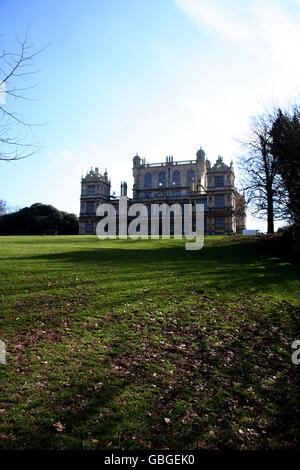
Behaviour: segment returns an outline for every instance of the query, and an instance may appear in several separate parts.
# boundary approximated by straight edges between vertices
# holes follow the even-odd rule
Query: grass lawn
[[[0,237],[0,339],[6,342],[7,365],[0,365],[0,449],[225,449],[260,449],[299,448],[300,438],[300,368],[291,362],[291,343],[300,337],[300,268],[258,250],[252,238],[238,237],[206,237],[204,249],[197,251],[185,251],[184,240],[98,240],[95,236],[38,237]]]

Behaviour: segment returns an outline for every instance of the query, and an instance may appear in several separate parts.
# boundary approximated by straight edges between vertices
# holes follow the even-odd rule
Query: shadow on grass
[[[156,448],[161,448],[162,442],[172,447],[185,448],[199,440],[222,419],[216,442],[217,447],[239,447],[243,440],[230,444],[238,435],[232,424],[240,425],[240,415],[247,409],[251,418],[259,419],[267,408],[266,418],[271,418],[270,423],[265,425],[266,437],[260,441],[253,437],[254,447],[267,448],[281,441],[295,445],[294,437],[299,431],[298,415],[299,407],[299,395],[290,361],[271,361],[267,350],[270,340],[274,335],[274,315],[265,324],[262,316],[254,319],[258,323],[257,328],[264,336],[262,342],[257,342],[257,332],[247,328],[239,334],[236,345],[228,341],[227,348],[235,353],[231,363],[225,362],[225,348],[206,355],[202,352],[185,352],[174,361],[179,370],[175,386],[185,384],[191,399],[195,400],[196,417],[190,424],[182,425],[182,421],[177,420],[168,428],[161,418],[170,414],[175,404],[170,400],[163,405],[153,394],[153,401],[147,409],[153,417],[149,420],[141,401],[136,405],[136,386],[148,388],[150,381],[139,372],[143,366],[143,358],[139,359],[129,375],[123,376],[119,373],[97,378],[80,378],[82,364],[78,365],[78,378],[65,392],[60,388],[54,397],[49,410],[44,406],[45,416],[37,420],[38,432],[33,432],[31,420],[25,437],[31,448],[79,448],[96,437],[99,448],[104,448],[109,440],[113,440],[112,448],[121,446],[118,440],[121,432],[121,445],[134,446],[129,439],[139,427]],[[299,279],[299,268],[264,254],[253,245],[227,241],[221,245],[212,242],[198,252],[185,252],[183,244],[154,244],[147,250],[143,244],[127,243],[125,249],[121,248],[122,242],[95,249],[72,250],[14,259],[32,260],[32,269],[39,264],[39,268],[50,267],[62,275],[77,271],[88,274],[98,283],[104,282],[106,289],[115,275],[120,291],[118,297],[112,292],[108,300],[107,294],[98,300],[100,306],[123,302],[126,297],[132,302],[134,285],[130,290],[130,282],[147,280],[170,291],[175,288],[187,291],[202,285],[219,288],[243,288],[246,294],[248,289],[254,288],[261,291],[276,286],[278,290],[288,289],[291,282]],[[262,385],[266,376],[275,376],[280,370],[283,382],[273,385]],[[207,389],[211,389],[207,398],[202,403],[202,395],[197,388],[200,378]],[[51,424],[59,421],[66,426],[65,433],[57,433]],[[128,404],[119,404],[130,387],[132,392]],[[157,366],[161,358],[171,360],[167,353],[162,353],[152,360]],[[120,331],[110,349],[114,349],[124,339]],[[143,297],[151,302],[156,293],[150,288]],[[254,352],[252,361],[244,348],[245,343]],[[96,423],[99,413],[104,408],[108,408],[102,420]],[[104,386],[99,390],[94,390],[98,380],[103,380]],[[168,389],[163,383],[160,389],[163,398]],[[120,353],[112,359],[115,363],[124,358]],[[258,394],[253,396],[247,392],[250,385]],[[188,355],[187,361],[181,365],[180,357]],[[177,399],[188,400],[184,395],[178,395]],[[173,337],[167,336],[167,340],[173,343]],[[269,434],[275,441],[269,443]],[[196,342],[197,336],[189,338]],[[106,320],[111,325],[112,317]],[[124,428],[117,428],[120,422]],[[281,345],[280,335],[277,344]],[[203,419],[207,414],[209,421]],[[84,286],[88,285],[85,277]],[[128,429],[124,429],[128,422]]]
[[[114,242],[114,246],[110,245],[99,248],[80,250],[73,250],[56,253],[50,253],[21,258],[8,258],[56,263],[59,271],[66,272],[75,266],[78,271],[96,272],[111,279],[112,276],[121,280],[140,280],[147,279],[164,281],[164,269],[171,271],[172,276],[184,276],[189,280],[198,280],[207,286],[227,288],[254,288],[263,291],[273,286],[275,287],[280,285],[280,289],[287,289],[291,282],[300,280],[300,267],[293,265],[279,258],[273,257],[264,253],[252,243],[247,243],[238,239],[233,241],[229,240],[220,244],[216,242],[206,244],[202,250],[196,251],[185,251],[183,243],[163,245],[163,240],[146,250],[144,241],[139,242],[127,240],[123,248],[118,247],[123,241]]]
[[[16,431],[22,448],[37,450],[81,450],[86,447],[85,443],[92,448],[96,447],[91,444],[91,437],[97,437],[102,448],[105,448],[109,437],[115,435],[118,430],[119,421],[114,414],[107,413],[102,419],[100,411],[108,409],[111,405],[124,391],[126,384],[122,378],[116,377],[109,380],[103,385],[99,391],[90,393],[94,383],[90,380],[83,383],[79,381],[71,385],[68,391],[68,396],[64,398],[57,393],[54,401],[50,404],[46,402],[44,405],[44,410],[42,415],[36,418],[35,423],[36,430],[28,428],[22,421],[20,423],[16,422]],[[5,449],[13,449],[18,448],[18,442],[12,443],[8,439]],[[58,422],[63,423],[64,429],[63,433],[58,433],[54,425]],[[88,431],[93,428],[93,435]],[[95,422],[99,422],[98,426]]]
[[[263,345],[257,346],[257,334],[245,331],[235,344],[227,343],[225,349],[213,352],[187,351],[181,357],[188,355],[188,361],[181,361],[179,356],[175,366],[177,381],[172,386],[176,392],[170,395],[169,390],[164,382],[158,385],[159,393],[152,396],[148,403],[143,401],[136,393],[136,386],[140,391],[149,389],[149,379],[139,374],[126,376],[117,374],[113,377],[96,377],[76,382],[67,391],[67,396],[58,392],[50,410],[44,410],[52,420],[62,422],[66,430],[59,437],[52,426],[41,427],[39,433],[30,433],[29,448],[42,449],[80,449],[87,446],[91,439],[96,438],[97,448],[105,449],[108,442],[112,440],[112,449],[130,449],[145,447],[144,441],[150,441],[154,449],[162,449],[164,445],[172,449],[183,450],[196,448],[198,442],[219,449],[238,449],[246,443],[246,448],[265,449],[288,446],[295,447],[299,446],[295,439],[299,433],[298,413],[299,409],[299,379],[295,373],[291,364],[277,361],[277,354],[271,364],[263,346],[268,347],[268,335],[270,331],[266,330]],[[178,401],[191,405],[195,413],[193,420],[189,420],[185,423],[173,412]],[[265,378],[281,372],[283,379],[267,387],[263,385]],[[242,346],[242,341],[246,339],[256,355],[251,359]],[[248,419],[258,423],[253,429],[245,429],[249,424],[245,425],[240,419],[246,414]],[[215,437],[211,444],[206,440],[210,429],[215,429]],[[208,392],[207,396],[200,394],[198,389],[199,379]],[[230,364],[225,360],[228,349],[235,352]],[[172,415],[172,423],[166,428],[163,417]],[[100,378],[104,383],[100,390],[95,391],[94,386]],[[124,394],[128,391],[132,392],[127,397],[129,404],[125,404]],[[138,435],[142,441],[132,441],[132,435]],[[243,427],[243,434],[239,435],[238,428]],[[255,389],[255,393],[249,393],[249,388]],[[84,406],[79,402],[84,398]]]

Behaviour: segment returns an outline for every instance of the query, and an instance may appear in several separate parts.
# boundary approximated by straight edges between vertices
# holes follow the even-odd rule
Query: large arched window
[[[150,173],[146,173],[144,179],[144,186],[147,187],[151,187],[152,185],[152,177]]]
[[[180,185],[180,174],[178,170],[175,170],[173,173],[173,185]]]
[[[158,180],[158,185],[161,186],[166,186],[166,176],[165,171],[164,173],[163,171],[159,173]]]
[[[192,183],[192,179],[195,177],[195,173],[194,170],[190,169],[187,173],[187,184],[191,184]]]

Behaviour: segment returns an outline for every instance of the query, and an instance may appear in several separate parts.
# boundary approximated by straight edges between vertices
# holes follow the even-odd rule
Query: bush
[[[300,228],[293,225],[294,226],[285,227],[276,234],[270,235],[266,235],[259,239],[258,243],[263,250],[275,256],[286,258],[290,262],[294,264],[300,264]]]

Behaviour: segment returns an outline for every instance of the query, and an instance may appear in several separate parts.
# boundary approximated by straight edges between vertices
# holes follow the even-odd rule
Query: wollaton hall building
[[[206,159],[205,152],[200,148],[196,154],[196,160],[174,161],[172,156],[166,157],[166,161],[162,163],[146,163],[145,159],[137,155],[133,159],[133,198],[128,198],[128,207],[132,204],[138,202],[148,205],[165,203],[170,206],[175,203],[180,203],[183,210],[184,204],[191,203],[195,208],[197,204],[204,204],[204,226],[205,234],[241,234],[245,226],[245,204],[244,197],[238,193],[235,187],[235,180],[233,164],[228,165],[224,164],[222,157],[218,157],[216,163],[212,166],[210,161]],[[82,178],[81,186],[79,234],[95,234],[97,222],[96,211],[99,204],[108,202],[114,205],[118,210],[118,198],[110,193],[111,186],[106,169],[103,175],[97,168],[91,170]],[[127,196],[127,182],[121,182],[121,196]],[[171,218],[170,233],[173,230]],[[149,206],[149,215],[151,218],[151,210]]]

